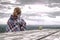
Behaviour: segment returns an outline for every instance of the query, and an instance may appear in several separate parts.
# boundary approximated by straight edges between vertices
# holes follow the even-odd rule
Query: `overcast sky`
[[[60,25],[60,0],[0,0],[0,24],[6,24],[6,23],[10,16],[13,12],[13,9],[18,6],[19,7],[21,8],[22,12],[22,18],[26,21],[27,25]]]

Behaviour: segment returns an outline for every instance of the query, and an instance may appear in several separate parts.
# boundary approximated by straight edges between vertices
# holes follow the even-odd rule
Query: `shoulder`
[[[24,19],[20,19],[23,21],[24,21]]]
[[[13,21],[10,17],[8,20],[8,23],[13,23]]]
[[[21,21],[24,21],[23,17],[22,19],[21,17]]]
[[[13,23],[13,21],[9,19],[7,23]]]
[[[20,19],[22,20],[20,21],[25,23],[25,20],[24,19]]]

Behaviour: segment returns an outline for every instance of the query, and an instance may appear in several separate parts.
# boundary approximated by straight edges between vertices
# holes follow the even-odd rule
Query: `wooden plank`
[[[55,29],[44,29],[42,30],[34,30],[24,31],[18,32],[14,32],[2,33],[0,35],[0,39],[3,40],[9,40],[7,39],[12,40],[36,40],[43,37],[55,32],[59,30]],[[42,40],[43,40],[43,39],[42,38]]]
[[[47,37],[41,40],[60,40],[60,31],[56,33]]]

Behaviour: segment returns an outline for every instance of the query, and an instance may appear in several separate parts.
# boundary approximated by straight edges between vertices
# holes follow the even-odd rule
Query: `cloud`
[[[52,12],[48,13],[47,12],[47,16],[52,18],[56,18],[56,16],[60,16],[60,11],[57,11],[55,12],[50,13]]]
[[[45,4],[56,3],[60,3],[60,0],[21,0],[18,2],[21,2],[23,4],[31,4],[38,3]]]
[[[6,5],[0,4],[0,8],[7,9],[11,9],[11,6],[13,5]]]
[[[60,9],[60,3],[49,3],[51,4],[47,4],[45,5],[52,8],[55,7],[59,7]]]
[[[4,13],[0,13],[0,18],[3,18],[11,16],[9,15],[11,14]]]
[[[50,0],[47,2],[54,3],[60,3],[60,0]]]
[[[41,24],[41,25],[53,25],[53,24],[60,24],[60,23],[58,23],[58,22],[60,22],[59,19],[57,16],[60,16],[60,0],[4,0],[4,1],[0,1],[0,21],[2,24],[6,23],[11,14],[13,13],[13,8],[15,8],[16,6],[23,7],[21,9],[22,10],[22,15],[25,20],[27,22],[28,25],[40,25]],[[22,6],[22,5],[24,5]],[[4,21],[5,20],[5,21]],[[57,22],[57,23],[56,23]]]
[[[7,24],[7,22],[9,18],[10,17],[6,17],[4,18],[0,18],[0,24]]]
[[[2,1],[2,4],[23,4],[21,5],[25,4],[23,5],[28,4],[40,3],[45,4],[56,3],[60,3],[60,0],[0,0],[1,3]]]
[[[30,16],[28,17],[27,15],[26,20],[37,21],[44,21],[44,19],[41,19],[40,16]]]

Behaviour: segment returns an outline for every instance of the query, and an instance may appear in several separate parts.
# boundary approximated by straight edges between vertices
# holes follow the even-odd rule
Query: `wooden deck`
[[[60,38],[60,30],[58,29],[44,29],[42,30],[32,30],[26,31],[14,32],[2,33],[0,33],[0,40],[54,40],[58,38],[59,40]]]

